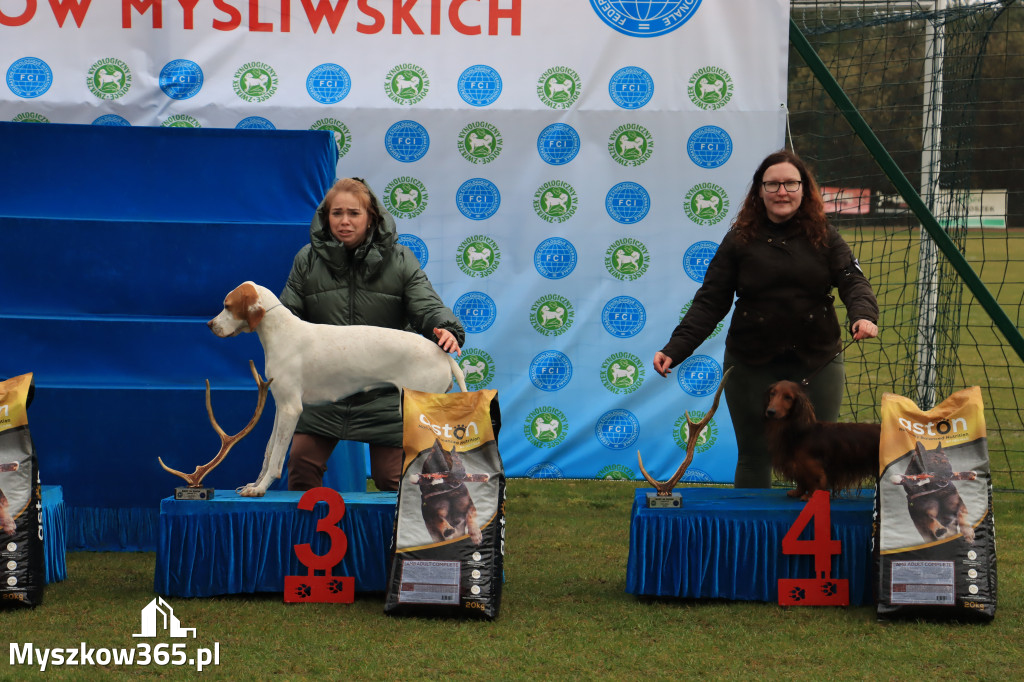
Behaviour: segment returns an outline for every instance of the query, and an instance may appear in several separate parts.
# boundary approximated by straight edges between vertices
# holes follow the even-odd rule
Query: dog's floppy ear
[[[245,282],[236,289],[240,298],[239,303],[243,318],[246,320],[251,331],[255,331],[256,328],[262,320],[266,311],[260,299],[259,293],[255,286],[252,282]]]

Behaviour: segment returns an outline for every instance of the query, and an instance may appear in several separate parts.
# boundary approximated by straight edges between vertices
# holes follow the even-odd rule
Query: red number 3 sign
[[[352,603],[354,599],[354,577],[331,576],[332,568],[340,563],[347,551],[348,545],[347,537],[338,525],[345,512],[345,504],[341,495],[332,489],[319,486],[304,493],[297,505],[299,510],[312,511],[318,502],[327,502],[328,512],[317,524],[316,531],[324,533],[330,538],[328,553],[321,555],[315,554],[308,543],[293,545],[298,561],[308,568],[308,576],[284,576],[284,603],[302,602],[325,603]],[[324,575],[316,575],[315,571],[324,571]]]

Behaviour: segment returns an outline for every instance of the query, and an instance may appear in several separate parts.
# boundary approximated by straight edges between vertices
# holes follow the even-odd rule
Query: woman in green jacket
[[[694,352],[732,308],[735,296],[735,308],[726,338],[723,369],[734,368],[724,390],[737,439],[738,461],[734,482],[737,488],[771,488],[771,463],[763,433],[764,394],[771,383],[784,379],[798,382],[819,370],[807,390],[819,421],[837,421],[845,383],[840,330],[831,292],[834,287],[847,308],[853,340],[877,337],[878,305],[869,283],[842,237],[827,222],[818,186],[799,156],[784,150],[767,156],[754,173],[752,184],[739,213],[715,254],[692,304],[663,349],[654,354],[654,369],[662,376]]]
[[[410,330],[436,341],[445,352],[459,353],[466,334],[455,314],[442,302],[409,249],[398,243],[395,221],[360,178],[346,178],[338,181],[327,193],[312,219],[309,243],[297,253],[280,301],[297,316],[312,323],[347,325],[368,325]],[[305,490],[321,485],[329,456],[340,439],[369,443],[371,477],[379,490],[397,490],[402,471],[402,423],[397,389],[374,389],[328,405],[305,405],[292,441],[288,465],[288,489]]]

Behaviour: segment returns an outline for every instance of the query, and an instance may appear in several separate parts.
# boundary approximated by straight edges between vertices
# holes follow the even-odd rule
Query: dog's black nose
[[[765,412],[765,416],[770,418],[774,418],[776,411],[772,408],[768,408]]]
[[[455,532],[454,528],[449,527],[443,531],[443,535],[446,539],[452,536]]]

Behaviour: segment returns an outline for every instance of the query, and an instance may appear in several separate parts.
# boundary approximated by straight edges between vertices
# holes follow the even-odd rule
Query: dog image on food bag
[[[14,519],[10,512],[10,503],[0,487],[0,532],[10,535],[14,535],[16,531],[16,524]],[[0,473],[17,471],[18,467],[18,462],[11,462],[0,464]]]
[[[439,440],[435,439],[423,464],[421,472],[410,476],[410,483],[418,486],[422,498],[421,509],[424,522],[432,540],[439,542],[468,535],[473,545],[479,545],[483,539],[477,520],[477,511],[465,482],[488,482],[489,474],[467,474],[463,461],[454,445],[450,451],[444,449]]]
[[[917,442],[904,474],[893,474],[890,478],[891,483],[902,486],[906,490],[908,511],[913,522],[925,541],[931,542],[951,537],[960,532],[968,544],[974,544],[974,530],[968,519],[968,509],[952,480],[974,480],[978,477],[974,471],[954,472],[943,447],[928,450],[922,442]]]

